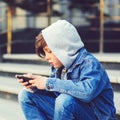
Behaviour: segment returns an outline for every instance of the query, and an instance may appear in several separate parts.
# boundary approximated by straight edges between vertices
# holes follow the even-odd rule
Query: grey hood
[[[75,27],[71,24],[65,20],[58,20],[58,21],[52,24],[48,27],[42,30],[42,34],[48,46],[56,56],[62,63],[67,69],[69,68],[74,61],[78,54],[78,52],[83,46],[84,48],[84,45]]]

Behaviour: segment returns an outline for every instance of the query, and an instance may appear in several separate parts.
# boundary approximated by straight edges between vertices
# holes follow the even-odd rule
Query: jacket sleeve
[[[99,95],[103,90],[109,81],[108,77],[104,69],[99,62],[93,59],[89,59],[91,60],[85,60],[82,64],[81,66],[77,66],[79,70],[79,72],[72,74],[71,78],[71,79],[66,80],[62,80],[58,78],[48,78],[46,85],[46,90],[50,91],[54,91],[62,93],[70,94],[70,95],[75,97],[85,102],[89,102]],[[74,82],[74,78],[72,76],[75,76],[75,74],[79,74],[77,80],[77,82]]]

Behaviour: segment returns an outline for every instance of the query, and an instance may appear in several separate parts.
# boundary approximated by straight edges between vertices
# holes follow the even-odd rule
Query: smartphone
[[[28,81],[33,79],[31,78],[29,78],[22,75],[17,75],[18,80],[19,79],[23,79],[23,82],[30,82]]]
[[[22,75],[17,75],[16,77],[19,79],[23,79],[23,82],[28,82],[28,85],[31,85],[31,83],[29,83],[29,80],[32,80],[32,78],[28,78]],[[37,91],[37,88],[36,87],[32,87],[31,90],[32,94],[33,93]]]

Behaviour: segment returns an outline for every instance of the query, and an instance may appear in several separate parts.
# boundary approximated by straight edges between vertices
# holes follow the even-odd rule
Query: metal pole
[[[7,14],[7,53],[10,54],[11,54],[11,47],[12,33],[12,16],[11,12],[10,7],[8,7]]]
[[[100,0],[100,37],[99,50],[100,53],[103,53],[104,49],[103,51],[104,47],[103,48],[104,44],[104,0]]]

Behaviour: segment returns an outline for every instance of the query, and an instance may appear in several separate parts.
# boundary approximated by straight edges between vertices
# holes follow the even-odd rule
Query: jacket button
[[[50,86],[48,84],[47,89],[50,90]]]

